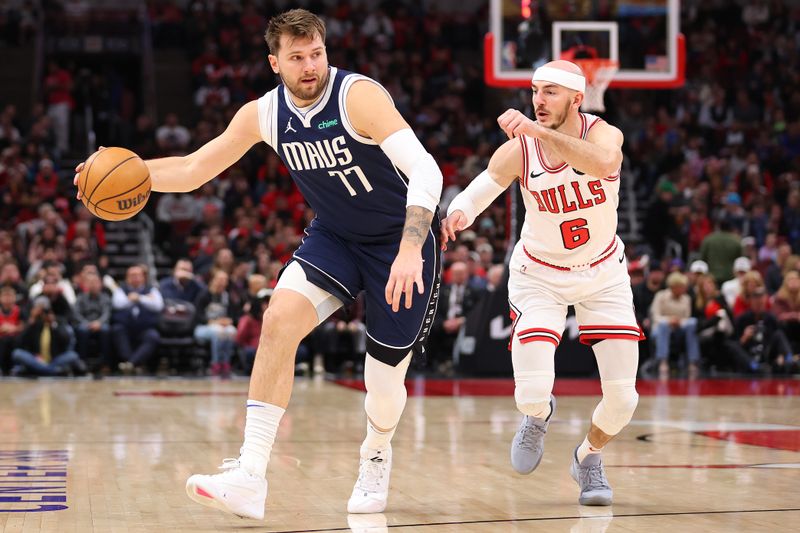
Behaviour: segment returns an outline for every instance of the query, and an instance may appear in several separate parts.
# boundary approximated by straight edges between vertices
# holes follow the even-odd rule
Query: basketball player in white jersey
[[[510,108],[497,121],[510,139],[493,154],[487,169],[451,202],[443,227],[443,242],[455,239],[455,233],[468,227],[482,211],[514,181],[519,180],[526,211],[524,226],[510,262],[509,299],[513,324],[511,344],[517,408],[525,415],[512,443],[511,462],[517,473],[528,474],[538,466],[543,453],[544,436],[556,405],[552,392],[554,381],[554,354],[563,334],[568,305],[575,306],[581,342],[592,346],[597,359],[604,396],[593,412],[589,433],[573,452],[571,474],[580,486],[580,505],[611,505],[612,493],[604,473],[601,453],[605,445],[629,423],[638,401],[635,383],[638,361],[638,341],[643,338],[635,318],[623,244],[616,235],[618,198],[623,138],[622,132],[597,117],[579,112],[586,81],[579,66],[559,59],[537,69],[531,79],[536,122]]]

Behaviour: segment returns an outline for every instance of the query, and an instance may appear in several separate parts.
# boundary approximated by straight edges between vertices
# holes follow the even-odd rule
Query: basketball
[[[78,179],[78,186],[83,203],[89,211],[98,217],[108,221],[118,221],[127,219],[135,215],[145,206],[151,191],[151,181],[148,167],[138,155],[128,149],[117,147],[110,147],[96,152],[87,159]]]

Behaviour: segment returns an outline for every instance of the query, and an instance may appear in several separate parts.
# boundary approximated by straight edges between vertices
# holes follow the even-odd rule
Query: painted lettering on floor
[[[67,450],[0,450],[0,513],[57,511],[67,509],[67,466],[69,455]]]

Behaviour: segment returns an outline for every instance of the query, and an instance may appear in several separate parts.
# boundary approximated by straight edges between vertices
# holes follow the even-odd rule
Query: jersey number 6
[[[357,194],[356,190],[351,186],[346,176],[354,172],[366,190],[366,192],[371,192],[373,189],[366,176],[363,172],[359,165],[347,168],[343,171],[333,170],[329,170],[329,175],[337,177],[342,181],[351,196],[356,196]]]
[[[562,239],[565,248],[571,250],[579,247],[587,243],[590,238],[590,234],[588,228],[586,227],[588,223],[586,219],[581,218],[565,221],[560,224]]]

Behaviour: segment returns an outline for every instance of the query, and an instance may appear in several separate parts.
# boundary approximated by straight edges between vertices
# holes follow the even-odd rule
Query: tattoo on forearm
[[[407,206],[405,225],[403,231],[402,240],[414,244],[421,246],[426,240],[433,216],[432,212],[420,206]]]

